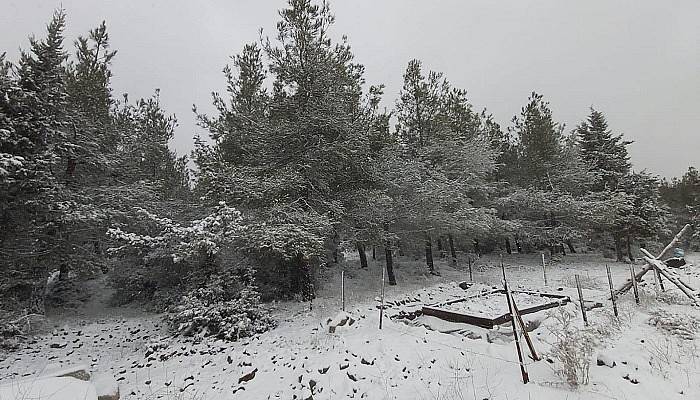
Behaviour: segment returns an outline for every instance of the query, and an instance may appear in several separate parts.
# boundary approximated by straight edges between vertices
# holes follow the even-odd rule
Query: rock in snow
[[[255,375],[258,370],[259,369],[255,368],[251,370],[250,370],[240,377],[238,383],[247,382],[251,380],[255,377]]]
[[[609,367],[612,368],[616,366],[616,362],[613,360],[608,356],[600,352],[597,356],[597,365],[600,366],[604,366],[604,365]]]
[[[338,327],[346,326],[350,326],[354,324],[355,320],[349,313],[340,311],[334,318],[327,320],[328,332],[331,333],[335,333]]]

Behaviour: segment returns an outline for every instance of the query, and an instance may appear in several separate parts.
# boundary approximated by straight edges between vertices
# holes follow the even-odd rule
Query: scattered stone
[[[599,353],[597,357],[597,358],[596,362],[598,366],[607,366],[611,368],[615,367],[617,365],[615,361],[605,354]]]
[[[254,368],[239,378],[238,383],[247,382],[251,380],[255,377],[255,375],[258,370],[257,368]]]

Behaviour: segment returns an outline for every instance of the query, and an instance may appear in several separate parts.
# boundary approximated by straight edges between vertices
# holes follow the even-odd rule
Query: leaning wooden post
[[[679,243],[683,236],[691,230],[690,224],[686,224],[676,235],[672,240],[662,251],[657,257],[650,257],[653,259],[662,260],[666,258],[671,252],[675,246]],[[627,281],[619,288],[615,292],[618,296],[632,288],[633,282]],[[653,265],[647,261],[647,265],[643,267],[636,277],[636,279],[638,282],[647,271],[654,269]]]
[[[345,311],[345,273],[344,269],[342,270],[341,271],[341,288],[342,306],[342,311]]]
[[[577,273],[575,276],[575,280],[579,298],[583,321],[585,326],[588,326],[588,322],[587,317],[584,301],[580,284],[579,276]]]
[[[381,290],[380,314],[379,325],[379,327],[381,331],[383,322],[384,304],[385,282],[385,277],[384,268],[382,268]]]
[[[663,276],[670,282],[677,286],[677,287],[697,305],[700,306],[700,299],[697,295],[695,290],[677,276],[674,272],[667,270],[666,265],[662,261],[655,259],[644,249],[640,247],[640,251],[645,255],[644,259],[649,263]]]
[[[509,290],[505,276],[505,269],[501,261],[501,266],[504,279],[503,282],[509,310],[511,318],[511,323],[516,346],[523,383],[526,384],[529,382],[529,377],[525,367],[521,348],[516,326],[516,319],[511,302],[511,298],[509,295]]]
[[[516,303],[512,295],[512,291],[508,291],[507,295],[509,296],[513,307],[513,310],[524,337],[531,353],[531,358],[535,361],[539,361],[540,359],[535,349],[531,339]]]
[[[543,273],[544,281],[544,285],[546,286],[548,285],[547,280],[546,268],[545,259],[544,253],[541,253],[542,263]]]
[[[614,288],[610,269],[608,265],[606,264],[607,275],[610,289],[612,305],[613,305],[613,309],[615,317],[619,317],[618,312],[618,310],[616,302],[616,296],[614,292]]]
[[[654,289],[657,295],[658,295],[659,291],[659,279],[658,279],[656,271],[652,271],[652,273],[654,277]]]
[[[665,292],[665,290],[661,274],[657,268],[654,268],[654,272],[661,291],[661,292]]]
[[[630,265],[630,271],[633,289],[636,304],[639,305],[640,303],[638,288],[637,281],[636,279],[633,265]]]

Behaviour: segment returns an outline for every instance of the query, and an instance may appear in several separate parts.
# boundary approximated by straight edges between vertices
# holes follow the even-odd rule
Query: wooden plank
[[[428,306],[424,306],[422,309],[423,314],[426,315],[434,316],[441,319],[452,322],[465,323],[486,328],[493,328],[495,319],[465,314]]]
[[[697,305],[700,305],[700,300],[694,290],[688,288],[687,284],[685,284],[677,277],[669,273],[666,269],[664,264],[660,261],[645,257],[645,259],[650,260],[650,262],[654,264],[654,267],[658,269],[658,271],[672,283],[676,286]]]
[[[479,296],[471,296],[467,298],[462,298],[442,303],[431,305],[426,305],[422,307],[422,314],[433,316],[452,322],[465,323],[482,327],[489,328],[512,321],[508,313],[492,318],[485,317],[448,310],[439,307],[443,305],[453,304],[466,301]],[[519,310],[519,314],[522,315],[533,313],[552,308],[557,307],[570,301],[569,297],[564,295],[548,294],[544,296],[545,294],[537,292],[523,291],[511,291],[511,293],[521,293],[543,295],[542,297],[551,297],[558,300],[526,308]],[[493,294],[506,294],[505,290],[499,289],[488,293],[488,295]]]
[[[677,280],[679,282],[689,290],[695,292],[696,290],[690,286],[680,278],[680,277],[676,272],[669,269],[662,260],[658,259],[657,259],[662,267],[666,272],[666,273],[671,275],[674,276]],[[650,258],[653,258],[649,252],[645,249],[640,247],[640,251],[646,256]],[[659,269],[655,267],[657,273],[660,273]],[[656,263],[654,263],[656,267]]]
[[[665,248],[661,252],[658,257],[651,257],[658,259],[665,259],[673,249],[680,241],[685,234],[689,232],[691,228],[690,224],[686,224]],[[619,295],[631,289],[632,287],[632,279],[622,285],[615,291],[615,295]],[[640,272],[635,275],[635,279],[638,283],[644,275],[654,267],[648,263]]]

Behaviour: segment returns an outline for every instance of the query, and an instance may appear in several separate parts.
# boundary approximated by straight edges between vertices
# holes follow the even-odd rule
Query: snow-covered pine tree
[[[474,204],[474,198],[483,198],[487,190],[486,179],[495,169],[495,160],[497,153],[492,147],[492,140],[499,136],[497,125],[484,113],[475,113],[472,106],[467,100],[465,91],[451,86],[441,73],[430,71],[426,78],[423,74],[421,61],[413,60],[408,64],[404,77],[404,85],[396,105],[397,115],[396,132],[402,146],[396,150],[398,155],[403,154],[404,171],[408,178],[397,181],[403,183],[404,189],[395,193],[404,199],[399,202],[411,204],[411,218],[404,221],[406,231],[422,232],[425,245],[426,264],[431,272],[435,273],[433,257],[433,241],[459,233],[477,234],[478,229],[470,229],[483,224],[475,222],[489,220],[489,213],[483,201],[480,206]]]
[[[210,201],[224,199],[244,210],[254,209],[262,240],[279,242],[274,248],[297,249],[298,254],[278,253],[282,263],[290,265],[292,272],[306,280],[306,259],[317,257],[321,262],[326,256],[315,247],[303,248],[303,243],[316,243],[307,239],[314,237],[324,240],[343,230],[340,223],[356,198],[356,191],[370,186],[372,181],[368,123],[362,103],[363,67],[353,61],[354,57],[346,38],[335,44],[327,33],[335,20],[327,4],[317,5],[307,0],[290,0],[287,8],[280,11],[276,39],[264,38],[260,51],[256,45],[247,45],[239,56],[234,57],[234,68],[225,70],[228,82],[228,100],[216,94],[213,100],[219,114],[215,117],[199,116],[200,124],[209,130],[214,143],[211,147],[201,141],[195,152],[195,160],[199,168],[197,189]],[[273,82],[269,95],[262,84],[268,75]]]
[[[602,112],[591,108],[587,121],[582,122],[575,130],[580,150],[580,155],[585,164],[598,176],[599,180],[593,187],[593,191],[610,190],[616,190],[620,181],[630,170],[631,166],[626,146],[633,142],[624,139],[622,135],[615,135],[608,128],[607,120]]]

